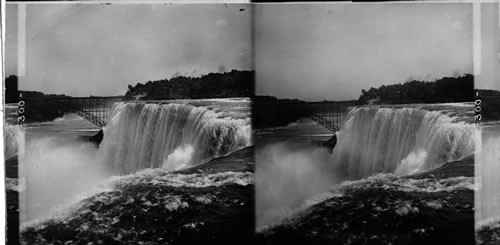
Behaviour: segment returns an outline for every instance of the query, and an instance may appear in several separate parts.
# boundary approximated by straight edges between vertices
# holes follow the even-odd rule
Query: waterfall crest
[[[122,174],[128,174],[144,168],[155,168],[162,167],[168,170],[175,170],[196,165],[217,156],[223,155],[249,145],[251,137],[250,119],[236,119],[222,115],[204,107],[198,107],[186,104],[117,103],[114,107],[107,125],[104,129],[104,137],[99,153],[104,164],[112,168],[115,173]]]
[[[446,162],[457,160],[474,153],[476,141],[478,137],[478,131],[474,125],[458,122],[453,118],[436,111],[432,111],[415,108],[404,108],[358,107],[351,110],[337,135],[338,143],[329,160],[342,175],[350,179],[359,179],[377,173],[394,173],[400,175],[405,175],[427,170],[437,167]]]

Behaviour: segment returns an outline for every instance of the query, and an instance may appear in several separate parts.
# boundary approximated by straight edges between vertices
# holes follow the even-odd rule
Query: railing
[[[339,130],[343,122],[345,116],[347,112],[347,108],[354,105],[353,103],[329,102],[312,102],[307,104],[307,106],[312,113],[311,119],[324,127],[330,131],[335,132]]]
[[[314,121],[331,131],[334,132],[338,131],[340,128],[340,124],[341,120],[340,117],[333,117],[335,118],[329,117],[325,117],[314,114],[311,118]]]

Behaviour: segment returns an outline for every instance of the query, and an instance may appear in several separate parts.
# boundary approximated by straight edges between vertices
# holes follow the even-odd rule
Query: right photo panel
[[[492,179],[481,179],[482,186],[491,185],[480,192],[484,201],[479,211],[475,206],[475,190],[481,185],[475,182],[475,163],[480,147],[482,121],[477,118],[477,96],[474,90],[477,51],[486,49],[487,43],[478,48],[482,41],[488,40],[498,49],[498,37],[477,36],[476,27],[486,14],[498,17],[498,5],[491,4],[492,10],[486,10],[487,6],[465,3],[391,3],[256,4],[255,9],[254,42],[255,46],[256,92],[252,107],[256,169],[256,238],[259,244],[474,244],[476,240],[475,217],[494,217],[500,202],[500,195],[491,194],[500,184],[495,176],[499,171],[498,143],[491,137],[491,150],[486,146],[481,157],[491,159],[491,170],[485,170]],[[500,107],[500,99],[484,102],[484,110],[499,118],[493,107]],[[489,49],[483,57],[498,66],[498,50]],[[492,83],[485,83],[484,97],[496,95]],[[500,130],[491,123],[491,135],[500,135]],[[496,237],[495,231],[487,231],[487,236]],[[498,28],[498,20],[490,28]]]
[[[481,131],[482,144],[480,153],[476,155],[476,180],[477,184],[476,199],[476,232],[477,244],[483,245],[500,243],[500,79],[500,32],[499,7],[498,3],[474,3],[474,10],[474,63],[476,96],[475,105],[476,117],[479,122],[479,127]]]

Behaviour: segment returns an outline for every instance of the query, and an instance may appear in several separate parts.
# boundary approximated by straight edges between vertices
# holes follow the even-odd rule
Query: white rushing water
[[[183,104],[164,104],[120,103],[114,107],[109,121],[104,130],[104,138],[99,152],[103,155],[104,164],[111,166],[116,173],[125,174],[134,172],[141,169],[162,167],[168,170],[176,170],[195,165],[210,159],[249,145],[251,136],[251,129],[248,119],[235,119],[228,117],[220,117],[218,113],[206,108]]]
[[[312,145],[308,142],[296,142],[290,141],[270,143],[257,148],[256,161],[257,222],[259,226],[271,224],[288,216],[289,211],[301,206],[309,199],[346,180],[358,180],[381,173],[386,173],[401,176],[417,173],[436,168],[446,163],[474,154],[479,135],[476,126],[465,122],[463,111],[472,111],[472,105],[441,105],[436,109],[431,105],[426,105],[426,108],[405,106],[372,106],[352,108],[337,133],[337,144],[331,153],[325,148]]]
[[[19,125],[4,124],[4,158],[7,159],[17,154],[19,150],[19,145],[22,144],[24,137],[24,132]]]
[[[397,108],[362,107],[352,109],[349,113],[348,118],[337,135],[338,143],[329,161],[345,172],[345,176],[355,179],[361,178],[376,173],[395,173],[399,175],[411,174],[435,168],[446,162],[457,160],[474,153],[477,136],[477,131],[474,125],[455,121],[455,119],[439,112],[412,108]]]
[[[119,175],[133,174],[149,168],[156,168],[166,172],[191,167],[205,162],[215,157],[223,155],[251,144],[251,135],[250,118],[245,116],[244,108],[240,108],[241,113],[230,114],[230,110],[233,105],[248,109],[248,98],[230,101],[201,100],[196,103],[211,106],[197,106],[187,103],[115,103],[104,131],[104,137],[99,148],[88,142],[74,140],[83,133],[78,130],[79,125],[87,127],[80,119],[69,116],[46,123],[28,126],[26,140],[26,154],[20,159],[21,177],[27,181],[24,193],[24,207],[21,206],[22,222],[29,222],[55,216],[61,211],[85,198],[108,189],[103,184]],[[65,130],[57,133],[57,128]],[[71,132],[66,129],[71,128]]]
[[[11,103],[9,104],[5,104],[4,109],[4,113],[5,121],[3,130],[4,144],[4,158],[7,159],[17,154],[20,149],[20,145],[22,148],[24,137],[24,132],[18,124],[18,115],[17,110],[18,108],[17,103]]]
[[[476,211],[475,216],[477,227],[478,228],[489,225],[497,225],[500,220],[500,180],[499,176],[500,172],[500,122],[498,121],[486,124],[482,126],[482,142],[481,151],[476,158],[476,182],[478,183],[479,189],[476,193]]]

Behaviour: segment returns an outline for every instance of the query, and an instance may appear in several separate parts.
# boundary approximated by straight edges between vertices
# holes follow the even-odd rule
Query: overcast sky
[[[481,89],[491,89],[500,90],[500,39],[499,24],[498,3],[483,3],[480,8],[481,38],[480,42],[481,52],[480,72],[479,70],[480,75],[475,77],[475,87]]]
[[[298,98],[306,100],[343,100],[359,98],[362,89],[403,82],[411,78],[428,80],[465,73],[472,73],[473,66],[472,45],[472,4],[403,3],[365,4],[314,4],[258,5],[255,12],[256,68],[257,74],[256,89],[258,95],[271,95],[284,98]]]
[[[247,70],[252,69],[251,30],[251,12],[247,5],[202,4],[172,5],[120,4],[112,5],[82,4],[52,4],[42,5],[27,5],[26,20],[27,43],[26,48],[26,75],[20,80],[20,90],[34,90],[51,93],[63,93],[75,96],[102,95],[124,95],[128,85],[171,77],[178,74],[196,76],[210,72],[227,71],[234,69]],[[6,64],[6,75],[16,74],[17,22],[17,10],[15,5],[8,5],[7,13]]]

